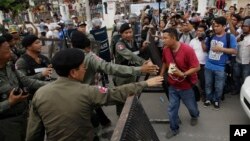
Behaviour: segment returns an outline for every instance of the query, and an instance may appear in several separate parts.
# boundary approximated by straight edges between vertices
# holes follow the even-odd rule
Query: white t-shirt
[[[201,43],[198,39],[199,38],[195,38],[191,40],[189,44],[191,48],[192,47],[193,48],[198,59],[200,64],[205,64],[207,56],[207,52],[204,52],[202,48]]]
[[[236,56],[236,61],[241,64],[249,64],[250,62],[250,35],[248,35],[244,37],[244,40],[239,42],[238,45],[238,52]]]
[[[57,37],[55,35],[54,32],[49,30],[46,34],[46,38],[49,38],[52,39]],[[52,45],[53,41],[46,41],[45,45],[46,44],[48,46]]]
[[[239,33],[236,37],[237,40],[243,32],[240,26],[239,28],[235,31]],[[227,32],[227,33],[231,33],[229,26]]]

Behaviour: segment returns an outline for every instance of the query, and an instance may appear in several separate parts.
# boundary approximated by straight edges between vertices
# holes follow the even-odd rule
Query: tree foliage
[[[0,10],[7,13],[12,12],[13,16],[15,16],[20,12],[24,10],[28,9],[29,5],[29,0],[0,0]]]

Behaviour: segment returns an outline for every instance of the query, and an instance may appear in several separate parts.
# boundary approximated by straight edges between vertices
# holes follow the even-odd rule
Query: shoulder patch
[[[94,56],[95,60],[100,61],[103,59],[101,58],[95,54],[93,53],[92,55]]]
[[[18,70],[19,68],[17,64],[15,62],[15,69]]]
[[[99,92],[103,94],[107,93],[108,89],[108,88],[103,87],[99,86],[98,87]]]
[[[122,50],[126,47],[124,45],[120,44],[117,46],[118,51],[119,50]]]

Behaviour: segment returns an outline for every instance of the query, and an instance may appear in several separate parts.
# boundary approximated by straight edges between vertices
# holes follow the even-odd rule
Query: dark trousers
[[[198,73],[198,78],[200,83],[201,95],[204,100],[205,98],[205,80],[204,69],[204,65],[202,64],[200,64],[200,69]]]
[[[21,115],[4,119],[0,119],[0,141],[23,141],[25,140],[27,124],[27,116]]]
[[[91,119],[91,120],[93,127],[97,127],[101,124],[103,126],[108,125],[106,124],[110,123],[110,121],[103,111],[101,107],[97,107],[99,108],[96,108],[94,113],[92,114]]]

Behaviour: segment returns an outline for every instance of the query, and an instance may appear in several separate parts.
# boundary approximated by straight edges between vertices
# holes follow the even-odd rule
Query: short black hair
[[[79,68],[79,67],[83,62],[85,57],[84,52],[79,49],[73,48],[69,48],[64,50],[63,50],[56,53],[53,57],[51,63],[52,61],[52,65],[58,75],[61,76],[67,77],[69,75],[70,71],[70,70],[74,69]]]
[[[201,24],[197,26],[197,30],[199,28],[203,28],[205,32],[207,29],[207,27],[203,24]]]
[[[229,9],[232,8],[234,8],[235,11],[237,11],[237,8],[234,6],[230,6]]]
[[[0,47],[1,47],[3,43],[7,41],[3,36],[0,36]]]
[[[71,41],[73,48],[75,48],[84,49],[90,47],[90,43],[91,43],[90,41],[85,34],[79,31],[74,31],[71,36]]]
[[[214,18],[214,22],[217,24],[219,24],[223,26],[227,25],[227,19],[225,17],[221,16],[219,17]]]
[[[22,46],[26,48],[32,45],[35,41],[39,39],[36,35],[30,34],[32,35],[28,35],[23,38],[21,42]]]
[[[13,36],[11,34],[7,33],[5,34],[3,34],[3,37],[7,40],[5,41],[10,42],[13,38]]]
[[[236,18],[238,22],[242,20],[241,16],[238,14],[232,14],[232,16]]]
[[[179,40],[178,37],[178,33],[176,29],[174,28],[168,28],[164,30],[163,29],[163,33],[167,33],[171,36],[170,37],[174,38],[178,41]]]
[[[245,19],[243,20],[250,19],[250,16],[247,16],[243,18]]]

